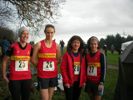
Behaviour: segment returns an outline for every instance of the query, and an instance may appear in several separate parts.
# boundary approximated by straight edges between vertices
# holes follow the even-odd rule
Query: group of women
[[[63,83],[66,100],[79,100],[82,88],[85,87],[85,91],[90,95],[91,100],[101,100],[102,94],[103,96],[104,85],[104,81],[106,69],[106,63],[105,59],[104,54],[100,52],[99,41],[97,37],[93,36],[87,40],[87,53],[84,53],[84,43],[81,37],[80,37],[76,35],[71,37],[67,45],[67,49],[63,56],[64,57],[61,57],[60,52],[60,48],[58,44],[53,39],[53,37],[55,33],[55,28],[52,24],[47,24],[45,27],[44,31],[45,35],[45,39],[39,42],[32,47],[27,41],[28,41],[29,34],[29,30],[25,27],[21,27],[18,32],[20,40],[19,42],[16,42],[11,45],[3,59],[2,67],[2,71],[3,79],[5,80],[9,87],[12,97],[13,100],[30,100],[31,82],[32,77],[31,75],[30,66],[30,62],[34,64],[36,66],[37,70],[37,77],[39,89],[40,90],[41,100],[52,100],[52,99],[54,92],[55,87],[58,85],[57,74],[58,76],[58,65],[59,65],[63,79]],[[10,58],[9,72],[10,71],[8,76],[6,70],[7,63]]]

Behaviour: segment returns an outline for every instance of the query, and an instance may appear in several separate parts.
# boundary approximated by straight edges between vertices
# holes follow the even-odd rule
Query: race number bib
[[[79,75],[80,73],[80,66],[78,65],[74,65],[74,75]]]
[[[53,61],[46,61],[44,62],[43,63],[43,71],[54,71],[55,68],[54,63]]]
[[[15,71],[28,71],[28,61],[17,60],[16,62],[15,60]]]
[[[87,74],[90,76],[97,76],[97,67],[93,65],[89,65],[91,66],[88,66],[87,70]]]

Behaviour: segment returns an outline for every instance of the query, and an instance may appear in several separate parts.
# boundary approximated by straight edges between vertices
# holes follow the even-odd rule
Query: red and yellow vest
[[[9,75],[10,80],[20,80],[31,79],[30,62],[29,64],[30,59],[30,55],[32,46],[29,44],[28,43],[25,49],[22,49],[20,48],[18,43],[17,42],[15,43],[10,47],[14,49],[13,50],[11,57],[10,68],[10,77]]]
[[[87,54],[87,58],[86,56],[87,62],[87,80],[91,81],[93,83],[98,84],[100,81],[101,74],[101,70],[100,57],[100,52],[98,51],[95,55],[91,57],[90,54]]]
[[[55,41],[52,41],[52,46],[50,48],[46,47],[44,40],[43,40],[39,43],[41,43],[41,49],[39,50],[38,57],[38,62],[37,66],[38,76],[40,78],[52,78],[57,77],[58,71],[57,66],[56,51],[56,45]]]

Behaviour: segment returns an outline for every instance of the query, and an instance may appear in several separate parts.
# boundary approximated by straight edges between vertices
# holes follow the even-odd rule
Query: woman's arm
[[[4,56],[3,58],[2,67],[2,76],[4,80],[8,83],[9,83],[9,80],[6,73],[6,69],[9,57],[8,56]]]
[[[64,56],[63,56],[60,68],[63,79],[64,84],[65,83],[69,83],[68,80],[69,80],[68,77],[68,62],[67,55],[65,53]]]
[[[60,64],[61,62],[61,57],[60,48],[58,44],[55,45],[57,45],[56,48],[56,52],[57,56],[56,54],[57,61],[57,64]]]
[[[106,60],[105,55],[101,53],[100,59],[101,65],[101,75],[100,82],[104,82],[106,73]]]
[[[7,67],[8,61],[10,57],[13,53],[13,45],[11,45],[6,52],[5,56],[3,57],[2,66],[2,76],[4,80],[8,83],[9,83],[9,80],[7,76],[7,71],[6,73],[7,69],[6,71]]]

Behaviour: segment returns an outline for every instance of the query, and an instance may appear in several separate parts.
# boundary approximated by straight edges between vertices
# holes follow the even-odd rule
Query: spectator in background
[[[0,60],[2,60],[2,46],[0,44]]]
[[[5,37],[4,37],[1,43],[2,51],[2,57],[5,55],[10,45],[10,41]]]
[[[104,44],[103,49],[106,56],[107,56],[107,46],[108,45]]]
[[[0,45],[0,64],[2,60],[2,47]],[[0,81],[2,77],[1,78],[2,74],[0,73]],[[0,71],[1,73],[1,65],[0,67]]]
[[[115,48],[113,44],[112,43],[111,48],[111,52],[113,55]]]
[[[63,40],[60,41],[61,54],[62,56],[64,52],[64,46],[65,44]]]

